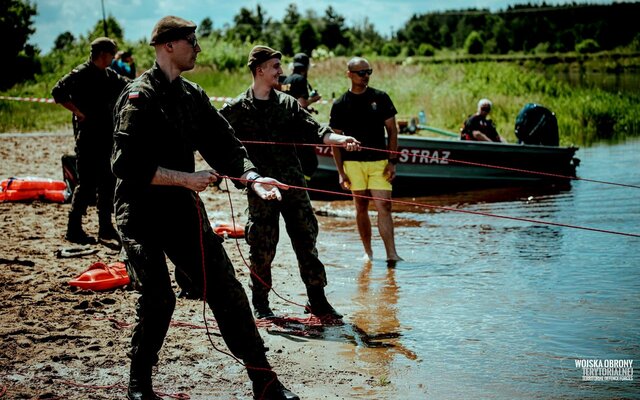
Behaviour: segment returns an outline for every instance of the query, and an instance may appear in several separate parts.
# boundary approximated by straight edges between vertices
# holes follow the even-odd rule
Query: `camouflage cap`
[[[197,25],[191,21],[188,21],[179,17],[173,16],[165,16],[157,22],[152,31],[149,45],[153,45],[160,44],[184,38],[196,30]]]
[[[91,52],[95,54],[102,52],[106,52],[110,53],[115,54],[117,49],[117,45],[115,41],[107,37],[99,37],[91,42],[90,47],[91,45]]]
[[[278,51],[266,46],[258,45],[251,50],[249,55],[248,60],[247,66],[251,69],[264,62],[273,58],[282,59],[282,54]]]

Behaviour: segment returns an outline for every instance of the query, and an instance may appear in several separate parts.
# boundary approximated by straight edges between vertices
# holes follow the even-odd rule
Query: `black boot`
[[[67,231],[65,237],[66,240],[73,243],[82,244],[96,244],[96,239],[90,236],[85,233],[82,227],[82,214],[74,213],[70,213],[69,216]]]
[[[254,399],[259,400],[299,400],[299,396],[287,389],[277,378],[276,373],[264,371],[250,371],[249,376],[251,377],[254,396]]]
[[[275,318],[275,314],[274,314],[269,305],[268,294],[256,294],[255,291],[252,295],[252,302],[254,309],[254,314],[257,319],[264,319]]]
[[[326,298],[323,287],[307,286],[307,292],[309,300],[305,309],[305,313],[310,313],[315,315],[319,317],[328,317],[336,319],[340,319],[344,316],[339,313],[331,306]]]
[[[120,241],[119,235],[117,231],[114,227],[111,221],[111,214],[99,215],[99,231],[98,235],[99,239],[108,241],[113,240]]]
[[[152,367],[149,365],[140,365],[137,363],[132,361],[130,372],[130,378],[127,393],[127,400],[161,400],[163,399],[155,394],[152,388],[151,375]]]

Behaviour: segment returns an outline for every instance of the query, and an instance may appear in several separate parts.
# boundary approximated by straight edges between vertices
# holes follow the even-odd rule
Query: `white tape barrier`
[[[52,98],[46,98],[24,97],[0,96],[0,100],[7,100],[28,102],[47,103],[55,103],[55,100]],[[231,97],[209,97],[210,101],[215,102],[229,102],[235,99]],[[316,104],[328,104],[333,103],[326,100],[322,100],[315,103]]]

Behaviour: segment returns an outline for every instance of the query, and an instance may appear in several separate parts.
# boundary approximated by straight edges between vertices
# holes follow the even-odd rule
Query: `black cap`
[[[294,55],[293,60],[293,64],[294,68],[297,67],[303,67],[308,68],[309,66],[310,60],[308,55],[304,53],[298,53]]]
[[[115,54],[117,49],[117,45],[115,41],[107,37],[99,37],[91,42],[90,47],[91,45],[91,52],[97,54],[101,52],[106,52],[110,53]]]
[[[282,59],[282,54],[278,51],[266,46],[258,45],[251,50],[249,55],[248,60],[247,66],[251,69],[260,64],[273,58]]]
[[[188,21],[179,17],[173,16],[165,16],[157,22],[153,29],[149,44],[152,45],[160,44],[184,38],[196,30],[197,25],[191,21]]]

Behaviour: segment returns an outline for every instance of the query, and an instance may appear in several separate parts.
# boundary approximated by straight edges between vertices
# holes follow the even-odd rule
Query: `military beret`
[[[99,37],[91,42],[90,46],[93,53],[108,52],[113,54],[117,51],[117,46],[116,42],[109,38],[105,37]]]
[[[264,62],[273,58],[281,59],[283,55],[279,52],[267,46],[257,45],[251,51],[249,55],[248,60],[247,66],[251,69],[260,64]]]
[[[149,44],[152,45],[160,44],[184,38],[196,30],[197,24],[175,16],[165,16],[156,23],[151,34],[151,38]]]

